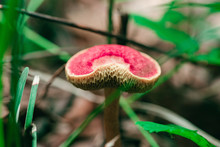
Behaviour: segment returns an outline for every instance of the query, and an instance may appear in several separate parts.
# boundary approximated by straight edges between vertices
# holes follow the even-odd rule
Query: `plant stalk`
[[[115,141],[113,146],[116,147],[121,147],[120,133],[119,128],[119,105],[120,91],[119,93],[115,93],[118,91],[114,88],[106,88],[104,89],[105,93],[105,101],[104,118],[104,128],[105,132],[106,142],[107,143],[111,142],[115,137],[120,136],[118,137],[120,138]]]
[[[112,33],[113,29],[113,20],[112,16],[113,14],[114,0],[109,0],[109,4],[108,15],[108,32],[111,33]],[[112,37],[110,36],[108,36],[107,39],[108,44],[111,44],[112,42]]]

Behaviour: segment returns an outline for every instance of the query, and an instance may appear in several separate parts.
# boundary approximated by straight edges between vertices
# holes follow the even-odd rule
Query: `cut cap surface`
[[[66,73],[67,79],[77,87],[86,90],[91,90],[109,87],[115,88],[120,87],[123,91],[132,92],[143,92],[150,89],[154,84],[161,74],[161,70],[159,64],[152,58],[146,54],[137,51],[127,46],[110,44],[111,45],[100,45],[89,48],[81,51],[70,58],[66,65]]]

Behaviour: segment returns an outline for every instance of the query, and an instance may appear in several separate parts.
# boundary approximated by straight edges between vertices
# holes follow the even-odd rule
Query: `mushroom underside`
[[[111,65],[107,65],[97,68],[96,70],[89,74],[85,75],[79,75],[81,76],[75,75],[71,75],[67,74],[67,79],[74,85],[79,88],[86,90],[92,90],[104,88],[108,87],[115,88],[119,88],[123,91],[130,92],[144,92],[152,88],[155,82],[157,81],[158,77],[150,78],[151,79],[137,77],[130,72],[123,66],[115,64],[109,64]]]

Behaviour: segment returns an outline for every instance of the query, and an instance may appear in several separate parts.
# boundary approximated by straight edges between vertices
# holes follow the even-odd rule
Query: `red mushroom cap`
[[[159,64],[152,58],[146,54],[137,51],[127,46],[110,44],[111,45],[100,45],[92,47],[88,49],[83,50],[79,52],[70,58],[66,65],[66,73],[67,79],[77,87],[86,90],[92,90],[109,87],[115,88],[120,87],[123,91],[134,92],[143,92],[152,88],[154,84],[157,80],[161,74],[161,70]]]

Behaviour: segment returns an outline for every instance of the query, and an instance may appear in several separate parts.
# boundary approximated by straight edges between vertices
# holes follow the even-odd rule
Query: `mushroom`
[[[161,70],[159,64],[151,57],[146,54],[137,51],[127,46],[112,44],[107,45],[98,45],[81,51],[76,54],[70,58],[66,65],[65,70],[67,79],[74,85],[79,88],[86,90],[95,90],[99,89],[104,88],[105,94],[104,124],[106,142],[110,142],[111,140],[120,135],[119,131],[118,114],[119,101],[120,93],[124,91],[127,92],[144,92],[152,88],[155,83],[161,74]],[[113,93],[115,97],[112,103],[108,104],[109,102],[107,101],[109,96],[113,95]],[[115,142],[115,147],[121,146],[120,139]]]

